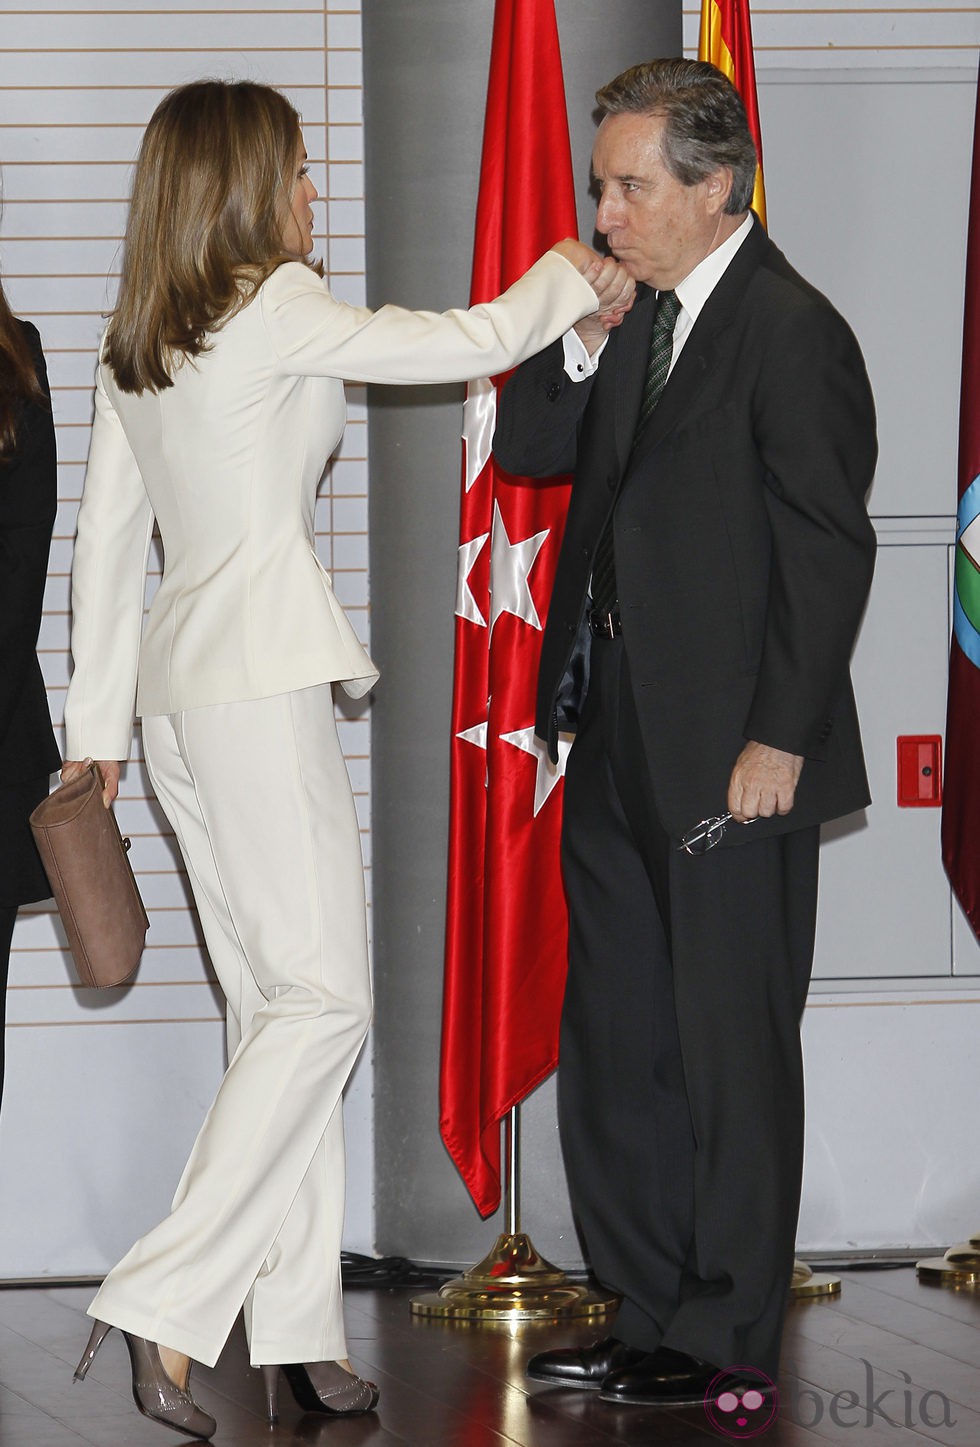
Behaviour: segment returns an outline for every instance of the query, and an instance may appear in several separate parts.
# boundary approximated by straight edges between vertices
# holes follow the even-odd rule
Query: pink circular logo
[[[765,1374],[751,1367],[732,1367],[721,1372],[712,1380],[705,1397],[705,1410],[711,1424],[725,1435],[737,1441],[747,1440],[764,1432],[772,1425],[778,1414],[778,1392],[774,1382]]]

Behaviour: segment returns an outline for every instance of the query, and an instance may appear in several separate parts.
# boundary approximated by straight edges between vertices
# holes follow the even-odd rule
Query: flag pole
[[[541,637],[564,525],[570,479],[539,486],[499,470],[490,450],[500,377],[471,381],[464,406],[450,764],[450,800],[442,1041],[440,1063],[440,1134],[481,1216],[498,1210],[501,1197],[500,1122],[556,1067],[560,1011],[566,968],[567,915],[559,866],[562,771],[553,768],[533,730]],[[578,233],[563,77],[554,0],[495,0],[470,302],[485,303],[518,278],[558,238]]]
[[[520,1203],[520,1110],[519,1105],[512,1108],[508,1113],[505,1120],[505,1148],[506,1168],[505,1191],[505,1209],[509,1235],[515,1236],[519,1233],[521,1216]]]
[[[444,1284],[437,1292],[425,1293],[412,1299],[411,1314],[423,1318],[474,1322],[486,1325],[602,1318],[617,1309],[620,1299],[613,1293],[571,1280],[566,1273],[542,1257],[520,1225],[520,1105],[513,1107],[504,1118],[505,1141],[504,1156],[505,1163],[504,1200],[506,1230],[497,1237],[487,1257],[461,1275]]]
[[[484,1259],[455,1280],[411,1303],[413,1315],[503,1322],[605,1314],[617,1299],[576,1283],[540,1255],[520,1226],[520,1121],[514,1102],[523,1100],[555,1067],[566,964],[567,917],[559,865],[561,772],[552,768],[533,730],[540,640],[564,522],[571,480],[539,488],[498,470],[490,449],[499,378],[471,382],[465,403],[452,729],[446,951],[440,1072],[440,1133],[481,1216],[496,1211],[505,1188],[504,1230]],[[562,65],[554,0],[495,0],[475,234],[471,304],[484,303],[510,284],[556,239],[578,231]],[[501,1121],[507,1133],[501,1162]]]

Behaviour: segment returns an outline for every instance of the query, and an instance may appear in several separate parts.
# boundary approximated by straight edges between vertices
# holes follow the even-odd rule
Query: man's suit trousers
[[[136,1243],[105,1280],[89,1314],[213,1365],[243,1304],[253,1364],[346,1358],[340,1282],[340,1251],[344,1209],[342,1093],[368,1028],[371,1010],[361,856],[354,804],[337,733],[329,684],[290,694],[143,719],[144,750],[149,774],[184,856],[212,963],[227,1002],[229,1066],[192,1151],[167,1218]],[[167,1130],[166,1100],[148,1131]]]
[[[746,1364],[776,1377],[780,1334],[793,1257],[802,1167],[803,1087],[799,1024],[810,972],[815,924],[818,830],[812,828],[753,842],[748,824],[743,842],[695,858],[679,851],[660,824],[634,704],[624,641],[594,639],[589,690],[566,774],[562,855],[570,918],[569,973],[563,1012],[558,1079],[560,1130],[572,1202],[598,1279],[624,1296],[614,1333],[630,1345],[650,1352],[662,1343],[725,1367]]]

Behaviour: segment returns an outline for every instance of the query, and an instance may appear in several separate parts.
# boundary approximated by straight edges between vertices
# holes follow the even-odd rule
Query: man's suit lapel
[[[633,308],[616,339],[614,389],[614,423],[616,455],[618,459],[620,476],[625,472],[632,445],[636,422],[640,408],[650,347],[657,295],[648,287],[640,285]]]

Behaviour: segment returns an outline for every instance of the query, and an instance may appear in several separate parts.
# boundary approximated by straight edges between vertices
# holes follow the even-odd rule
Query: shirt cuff
[[[564,353],[564,370],[572,381],[580,381],[591,377],[597,369],[599,360],[609,338],[604,339],[597,351],[591,357],[586,347],[574,329],[570,329],[562,337]]]

